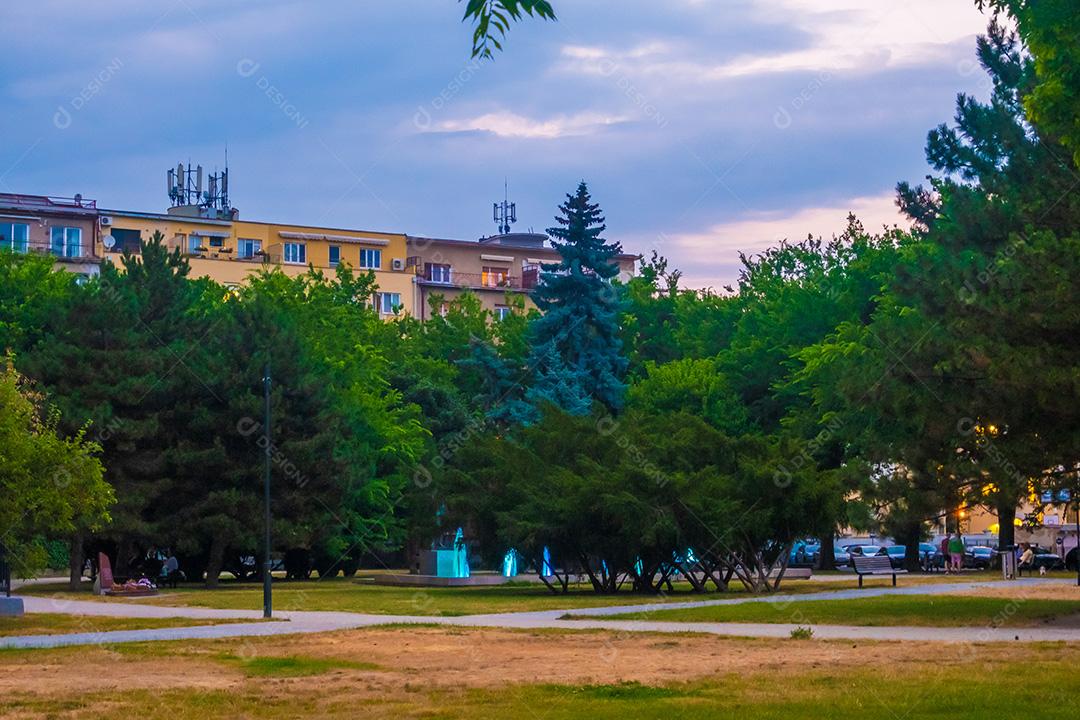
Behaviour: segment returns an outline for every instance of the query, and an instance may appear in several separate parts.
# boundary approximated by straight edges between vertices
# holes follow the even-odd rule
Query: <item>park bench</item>
[[[787,567],[784,572],[783,579],[788,580],[804,579],[808,580],[812,578],[812,568],[797,568]],[[774,580],[779,576],[779,569],[774,569],[769,574],[769,579]]]
[[[852,562],[854,570],[858,575],[858,584],[860,588],[863,587],[863,577],[866,575],[876,576],[881,575],[892,575],[892,585],[896,587],[896,578],[897,574],[907,574],[906,570],[893,568],[889,557],[884,555],[876,555],[867,557],[859,556],[852,557]]]

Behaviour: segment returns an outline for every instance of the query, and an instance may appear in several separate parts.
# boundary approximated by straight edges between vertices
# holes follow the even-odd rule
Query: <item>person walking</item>
[[[946,574],[951,574],[951,565],[949,551],[949,536],[947,533],[940,541],[939,549],[942,560],[942,566]]]
[[[958,530],[949,540],[948,544],[949,558],[955,572],[960,573],[963,565],[964,543],[961,535]]]

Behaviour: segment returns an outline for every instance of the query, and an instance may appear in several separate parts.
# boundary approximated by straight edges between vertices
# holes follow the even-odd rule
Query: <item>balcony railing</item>
[[[0,251],[14,252],[16,254],[25,254],[30,253],[50,256],[59,261],[76,262],[97,261],[101,259],[86,246],[75,249],[62,248],[64,249],[55,248],[48,242],[27,242],[23,244],[17,243],[13,246],[5,244],[0,246]]]
[[[23,207],[36,210],[49,209],[57,209],[96,210],[97,201],[79,196],[71,197],[43,196],[6,193],[0,193],[0,205],[7,207]]]
[[[459,288],[490,289],[523,289],[522,279],[520,277],[498,273],[464,273],[452,271],[447,279],[445,274],[441,275],[436,273],[433,280],[430,272],[420,276],[420,282],[426,285]]]

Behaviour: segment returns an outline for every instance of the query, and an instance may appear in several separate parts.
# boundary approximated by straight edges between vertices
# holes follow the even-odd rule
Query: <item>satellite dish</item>
[[[104,247],[108,250],[112,250],[116,245],[116,240],[111,234],[107,234],[102,237],[102,242]]]

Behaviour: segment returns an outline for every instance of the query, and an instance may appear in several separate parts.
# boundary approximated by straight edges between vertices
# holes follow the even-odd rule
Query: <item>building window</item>
[[[336,267],[341,261],[341,250],[340,246],[334,245],[329,245],[329,263],[331,267]]]
[[[306,245],[303,243],[284,243],[284,259],[285,263],[302,264],[306,263]]]
[[[522,287],[526,289],[531,289],[538,286],[541,269],[540,264],[536,263],[524,262],[522,266]]]
[[[204,237],[193,234],[188,236],[188,250],[189,254],[196,255],[201,253],[203,249],[202,241]]]
[[[381,269],[381,250],[361,248],[360,253],[360,267],[364,269]]]
[[[401,297],[400,293],[376,293],[375,298],[375,302],[376,308],[380,314],[384,314],[388,315],[393,314],[401,307]]]
[[[50,249],[53,254],[62,257],[76,258],[82,256],[81,245],[81,229],[69,227],[51,227],[51,238]]]
[[[426,263],[426,271],[427,279],[432,282],[438,283],[451,284],[451,265],[447,264]]]
[[[141,233],[139,230],[112,228],[110,233],[114,239],[114,243],[113,248],[108,252],[119,253],[125,253],[136,254],[141,252]]]
[[[508,277],[508,270],[505,268],[490,267],[484,266],[482,276],[482,283],[484,286],[497,287],[506,285]]]
[[[512,315],[512,311],[510,307],[506,306],[498,305],[495,307],[494,314],[496,321],[501,321]]]
[[[238,242],[238,257],[242,259],[251,259],[262,253],[262,247],[261,240],[249,239],[240,238]]]
[[[211,237],[209,240],[209,246],[212,248],[222,248],[224,244],[223,237]]]
[[[17,253],[27,253],[29,244],[28,238],[29,234],[29,225],[18,223],[0,223],[0,249]]]

